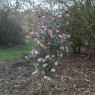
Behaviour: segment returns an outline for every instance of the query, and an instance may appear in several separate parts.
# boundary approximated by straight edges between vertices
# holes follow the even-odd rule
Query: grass
[[[29,44],[24,44],[26,45],[15,46],[17,47],[12,47],[4,49],[1,49],[0,52],[0,62],[1,62],[13,59],[17,59],[25,56],[25,54],[27,54],[29,52],[30,46]]]

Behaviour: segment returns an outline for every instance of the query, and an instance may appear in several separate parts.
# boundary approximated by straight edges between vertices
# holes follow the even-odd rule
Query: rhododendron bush
[[[31,62],[34,63],[35,69],[36,69],[33,73],[33,75],[38,74],[43,76],[44,77],[49,76],[47,77],[54,78],[58,78],[56,77],[62,78],[62,74],[59,69],[59,68],[61,65],[61,64],[60,60],[64,58],[63,57],[67,55],[69,51],[68,46],[69,45],[68,41],[70,37],[70,35],[65,32],[66,33],[62,32],[65,31],[60,28],[60,23],[58,22],[60,18],[61,17],[57,17],[59,16],[52,14],[54,13],[47,8],[42,9],[40,5],[34,5],[33,8],[33,12],[35,12],[33,19],[34,18],[33,24],[32,22],[31,27],[36,27],[36,31],[30,32],[29,31],[28,37],[32,39],[33,47],[30,53],[29,54],[28,58],[31,59]]]

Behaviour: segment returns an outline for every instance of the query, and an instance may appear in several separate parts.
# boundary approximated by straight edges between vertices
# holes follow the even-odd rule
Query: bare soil
[[[21,59],[19,60],[10,61],[0,65],[0,95],[95,95],[95,56],[92,56],[92,58],[88,59],[87,60],[85,56],[71,56],[73,57],[69,57],[63,60],[62,59],[62,64],[60,68],[63,73],[64,79],[63,83],[55,80],[45,80],[43,85],[42,86],[43,81],[37,76],[32,76],[32,71],[33,73],[34,69],[32,65],[33,64]]]

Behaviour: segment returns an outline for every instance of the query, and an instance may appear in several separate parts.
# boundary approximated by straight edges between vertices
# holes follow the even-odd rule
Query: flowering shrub
[[[33,62],[36,69],[37,70],[33,72],[33,75],[37,73],[38,73],[44,77],[48,76],[54,78],[56,78],[58,75],[60,78],[61,73],[59,76],[57,72],[58,72],[58,68],[60,64],[60,59],[64,57],[62,56],[67,56],[65,55],[69,52],[68,47],[68,40],[70,37],[70,35],[65,33],[60,29],[60,24],[59,26],[58,21],[59,17],[58,16],[54,16],[52,12],[48,9],[47,8],[45,9],[41,8],[41,6],[36,6],[38,5],[34,6],[34,10],[36,15],[34,15],[35,20],[36,21],[32,23],[32,27],[36,27],[36,32],[30,32],[28,36],[29,37],[32,39],[32,42],[34,46],[31,52],[30,53],[28,58]],[[37,11],[37,15],[36,13]]]

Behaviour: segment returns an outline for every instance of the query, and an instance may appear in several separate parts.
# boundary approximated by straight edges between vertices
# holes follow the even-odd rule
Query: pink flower
[[[38,58],[37,62],[38,60],[38,62],[42,62],[42,58]]]
[[[67,36],[63,37],[65,41],[66,37]]]
[[[61,46],[60,49],[63,50],[64,50],[64,46]]]
[[[59,62],[60,61],[57,61],[53,64],[56,66],[58,66]]]
[[[43,58],[42,57],[42,62],[45,62],[47,60]]]
[[[38,33],[34,34],[37,36],[35,37],[40,37],[40,34]]]
[[[42,24],[42,28],[45,28],[44,24],[43,26]]]
[[[29,31],[29,35],[33,35],[35,33],[31,31],[30,33]]]
[[[35,55],[37,55],[41,53],[37,50],[34,51]]]
[[[47,65],[48,64],[43,64],[43,67],[46,67]]]
[[[50,18],[53,20],[55,20],[55,17],[53,16]]]
[[[61,31],[57,30],[55,31],[58,33]]]
[[[43,25],[42,28],[42,29],[46,31],[47,29],[48,31],[48,27]]]
[[[65,39],[67,38],[66,35],[66,34],[63,33],[62,35],[64,40]]]
[[[63,36],[61,35],[57,35],[61,38],[63,38]]]
[[[51,45],[51,42],[48,42],[48,45]]]
[[[47,60],[43,58],[38,58],[38,60],[36,61],[41,62],[45,62]]]
[[[69,24],[68,20],[66,23],[67,27]]]
[[[63,32],[62,35],[64,38],[66,36]]]
[[[56,70],[57,69],[53,68],[52,67],[51,72],[56,72]]]
[[[65,16],[68,17],[71,15],[69,13],[65,13]]]
[[[70,35],[66,35],[67,38],[70,38]]]
[[[48,33],[52,36],[53,31],[51,30],[49,30]]]
[[[32,51],[35,51],[37,49],[33,48]]]
[[[45,60],[46,59],[50,58],[50,55],[45,56]]]

